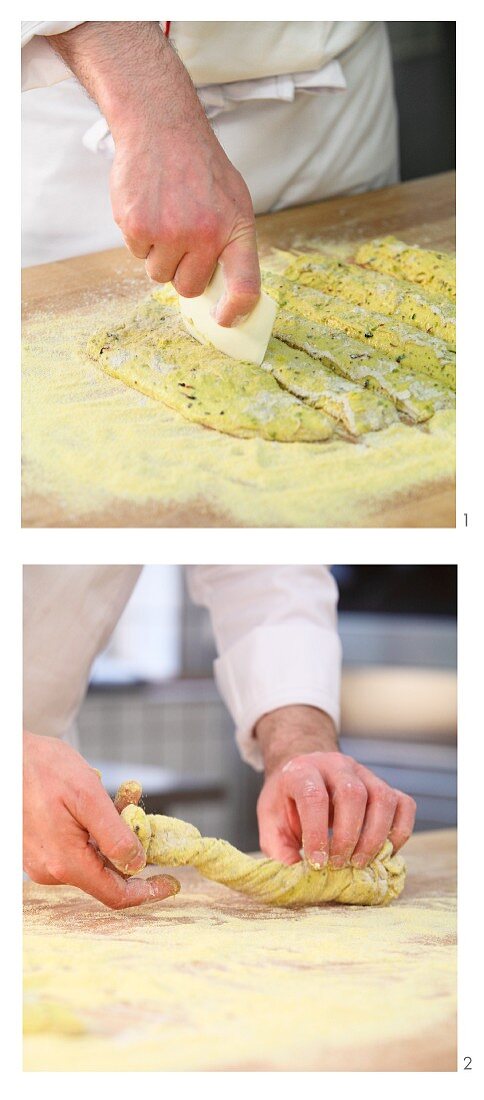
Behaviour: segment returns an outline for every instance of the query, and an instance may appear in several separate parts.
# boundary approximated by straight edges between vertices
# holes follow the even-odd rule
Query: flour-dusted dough
[[[438,409],[452,408],[455,404],[455,395],[450,389],[387,358],[343,333],[321,324],[315,323],[285,309],[280,309],[276,320],[275,331],[277,337],[293,348],[300,349],[343,376],[382,394],[393,402],[397,410],[414,423],[429,420]]]
[[[355,257],[358,264],[366,265],[371,268],[398,277],[427,288],[430,292],[445,296],[454,302],[456,297],[456,269],[455,258],[447,253],[413,247],[392,236],[366,242],[359,247]]]
[[[395,405],[381,393],[371,391],[363,385],[344,377],[329,366],[301,350],[291,347],[280,339],[273,338],[269,343],[263,366],[284,389],[341,422],[349,433],[356,437],[372,431],[378,431],[399,420]]]
[[[404,886],[406,867],[400,855],[392,855],[392,844],[387,840],[379,853],[366,869],[357,869],[349,866],[337,871],[330,868],[318,870],[311,868],[305,861],[289,866],[267,858],[257,859],[240,852],[226,841],[213,838],[204,838],[194,826],[177,819],[159,815],[146,815],[140,806],[130,805],[123,810],[121,816],[140,839],[145,851],[147,863],[173,867],[188,865],[195,866],[202,875],[267,904],[276,906],[317,905],[326,902],[335,902],[352,905],[386,905],[400,894]]]
[[[257,366],[236,362],[212,348],[199,345],[185,332],[177,308],[162,305],[155,297],[140,306],[129,322],[95,335],[88,344],[88,354],[109,374],[150,397],[160,401],[182,414],[187,419],[227,434],[247,438],[258,436],[265,439],[286,442],[316,442],[331,438],[336,428],[335,422],[282,389],[270,375]]]
[[[384,356],[421,375],[427,375],[437,382],[455,389],[455,354],[444,341],[403,322],[326,294],[310,287],[299,285],[281,275],[266,273],[264,277],[264,287],[274,298],[280,308],[300,315],[310,321],[343,333],[368,347],[374,348]]]
[[[294,259],[287,278],[267,269],[263,275],[263,284],[280,309],[261,366],[241,361],[249,356],[242,325],[227,351],[242,356],[239,362],[209,344],[199,345],[183,328],[175,292],[166,287],[156,289],[127,322],[95,335],[88,344],[88,354],[109,374],[142,393],[178,411],[185,418],[228,435],[286,442],[319,442],[350,436],[356,438],[396,426],[400,417],[417,424],[430,420],[436,412],[455,407],[455,356],[451,342],[436,336],[437,327],[455,337],[455,309],[450,301],[401,280],[317,254],[315,260],[304,256]],[[264,326],[255,329],[258,347],[253,356],[259,363],[272,318],[267,313]],[[434,271],[437,255],[419,250],[428,271]],[[292,254],[282,254],[285,268]]]
[[[290,262],[283,272],[285,277],[301,284],[351,302],[356,305],[402,321],[446,341],[451,350],[455,351],[456,331],[456,313],[454,303],[444,295],[428,292],[426,288],[403,279],[352,263],[339,261],[324,253],[303,253]]]

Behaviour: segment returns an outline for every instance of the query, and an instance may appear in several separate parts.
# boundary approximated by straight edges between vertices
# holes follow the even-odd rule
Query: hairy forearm
[[[172,46],[166,40],[157,22],[86,22],[61,35],[50,38],[50,42],[95,101],[108,123],[116,148],[110,176],[110,193],[113,216],[132,255],[145,261],[147,274],[158,283],[171,282],[180,295],[193,298],[204,292],[219,261],[223,269],[225,290],[218,304],[217,321],[228,327],[253,310],[260,296],[260,277],[252,202],[246,184],[227,157],[211,129],[188,74]]]
[[[258,722],[255,728],[255,735],[261,747],[266,775],[270,774],[277,768],[300,754],[316,752],[338,752],[338,741],[334,724],[327,714],[311,706],[296,705],[279,708],[263,716]]]
[[[179,128],[192,124],[194,120],[210,133],[209,126],[188,73],[164,35],[158,23],[144,21],[100,22],[93,21],[84,23],[63,34],[49,37],[49,43],[71,69],[97,104],[108,121],[115,141],[118,135],[141,125],[143,130],[153,122],[166,132],[175,126]]]

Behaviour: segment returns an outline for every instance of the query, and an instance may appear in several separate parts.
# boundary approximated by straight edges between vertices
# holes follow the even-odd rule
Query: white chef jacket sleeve
[[[21,21],[22,70],[22,91],[53,85],[73,76],[72,72],[50,46],[47,40],[49,36],[63,33],[81,24],[82,21],[65,22],[61,21],[40,22],[36,21]]]
[[[323,710],[339,725],[341,646],[337,628],[337,586],[328,568],[320,565],[302,566],[283,565],[265,566],[199,566],[187,567],[188,588],[194,602],[207,607],[210,613],[219,656],[214,665],[215,678],[220,692],[235,722],[236,738],[242,757],[258,770],[262,770],[262,756],[253,732],[255,724],[262,715],[285,705],[307,704]]]

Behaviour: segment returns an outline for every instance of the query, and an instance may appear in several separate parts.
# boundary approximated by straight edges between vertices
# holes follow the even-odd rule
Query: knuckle
[[[182,252],[186,251],[182,244],[190,237],[189,229],[180,224],[180,222],[174,218],[169,221],[165,218],[160,224],[153,228],[151,235],[154,241],[159,242],[161,248],[168,249],[170,252],[176,250]]]
[[[199,296],[206,289],[207,280],[195,275],[174,275],[173,284],[178,293],[187,298]]]
[[[394,810],[397,804],[398,798],[396,792],[386,785],[382,785],[377,788],[375,798],[376,804],[383,809],[388,810]]]
[[[414,817],[417,811],[417,801],[410,795],[397,789],[393,792],[395,793],[397,803],[399,803],[401,808]]]
[[[323,802],[327,801],[327,793],[310,781],[306,781],[303,785],[301,793],[301,797],[305,803],[320,806]]]
[[[298,775],[301,770],[305,765],[305,760],[303,756],[295,756],[288,761],[282,768],[282,774],[287,777]]]
[[[363,785],[359,780],[352,778],[347,778],[342,780],[338,787],[338,792],[344,795],[345,799],[357,802],[367,801],[367,792]]]
[[[260,292],[260,280],[255,276],[251,277],[239,278],[232,284],[231,289],[232,297],[242,302],[250,303],[258,299]]]
[[[330,754],[334,761],[335,762],[342,762],[352,768],[354,767],[356,763],[354,759],[349,755],[334,752]]]
[[[118,836],[110,843],[109,858],[112,862],[117,862],[124,861],[130,857],[136,848],[134,835],[132,838],[123,836]]]
[[[57,880],[58,882],[67,884],[68,880],[68,869],[64,860],[60,857],[49,861],[47,869],[49,875]]]
[[[24,860],[24,871],[32,881],[41,884],[50,877],[48,871],[41,865],[32,860]]]
[[[132,212],[119,219],[118,224],[122,230],[125,236],[135,240],[144,239],[150,236],[149,228],[145,219],[135,212]]]
[[[114,893],[107,898],[105,903],[110,909],[115,910],[120,910],[126,907],[126,900],[123,894],[119,893]]]
[[[72,785],[72,797],[77,811],[82,814],[86,813],[90,807],[93,787],[92,774],[83,774],[82,781]],[[99,789],[97,786],[96,790],[99,798]]]
[[[147,263],[146,266],[146,270],[148,275],[151,280],[158,283],[163,284],[170,282],[170,276],[162,269],[158,267],[154,267]]]

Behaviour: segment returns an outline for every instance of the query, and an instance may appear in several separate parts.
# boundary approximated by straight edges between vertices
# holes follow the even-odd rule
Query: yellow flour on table
[[[378,1057],[389,1043],[399,1052],[402,1042],[413,1044],[429,1034],[429,1043],[443,1032],[451,1044],[455,1001],[455,919],[452,900],[431,884],[404,892],[397,905],[386,907],[331,906],[293,910],[268,908],[199,878],[195,871],[181,868],[182,892],[167,902],[114,913],[75,889],[28,885],[24,945],[26,995],[30,1003],[54,1004],[76,1019],[84,1034],[69,1034],[61,1021],[25,1038],[25,1070],[128,1071],[266,1069],[280,1070],[357,1068],[371,1050]],[[420,858],[426,869],[435,865],[432,844]],[[408,853],[413,876],[417,859]]]
[[[24,523],[38,525],[120,522],[162,524],[191,522],[239,526],[358,526],[379,519],[381,508],[453,480],[455,465],[455,410],[443,407],[430,379],[412,393],[404,381],[384,381],[395,393],[373,392],[364,379],[344,379],[339,371],[324,373],[316,359],[297,353],[291,362],[276,340],[266,365],[282,387],[292,386],[295,394],[321,412],[318,427],[323,428],[323,413],[338,429],[331,439],[316,443],[230,438],[186,420],[167,407],[103,374],[85,353],[90,338],[110,320],[119,325],[129,318],[137,299],[106,297],[63,315],[38,314],[24,325],[23,368],[23,463]],[[419,427],[394,419],[396,406],[399,415],[424,422]],[[355,442],[339,436],[340,428],[358,436]]]

